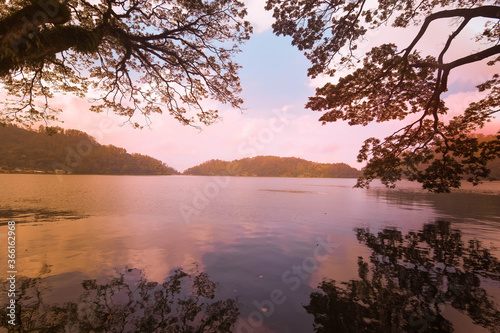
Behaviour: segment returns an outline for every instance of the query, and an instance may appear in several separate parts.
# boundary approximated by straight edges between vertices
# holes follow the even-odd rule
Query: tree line
[[[41,125],[37,131],[24,129],[13,125],[8,125],[0,128],[0,169],[6,172],[23,171],[32,172],[39,171],[47,173],[60,172],[78,174],[107,174],[148,175],[161,175],[178,174],[179,172],[161,161],[145,155],[135,153],[129,154],[125,149],[110,145],[101,145],[91,136],[83,132],[71,129],[65,130],[58,127],[46,128]],[[51,134],[47,135],[48,130]]]
[[[276,177],[306,177],[329,178],[355,178],[360,175],[360,171],[344,163],[335,163],[331,164],[325,163],[317,163],[294,157],[258,156],[251,158],[246,158],[229,162],[220,160],[210,160],[199,165],[185,170],[183,174],[192,175],[220,175],[243,176]]]
[[[91,136],[81,131],[56,127],[47,128],[41,125],[37,131],[24,129],[13,125],[7,125],[0,128],[0,171],[7,172],[29,172],[40,171],[46,173],[61,171],[66,173],[81,174],[149,175],[163,175],[180,174],[177,170],[152,157],[136,153],[129,154],[125,149],[110,145],[101,145]],[[225,161],[213,159],[185,170],[183,174],[188,175],[217,175],[275,177],[351,178],[358,178],[362,172],[344,163],[317,163],[294,157],[258,156],[231,161]],[[495,159],[486,166],[491,170],[489,177],[494,180],[500,180],[500,159]],[[495,135],[473,135],[480,143],[495,140]]]
[[[490,170],[489,177],[492,180],[500,180],[500,158],[496,158],[490,162],[486,165],[487,169]],[[497,141],[497,136],[493,135],[474,134],[476,135],[472,135],[477,139],[479,143]]]

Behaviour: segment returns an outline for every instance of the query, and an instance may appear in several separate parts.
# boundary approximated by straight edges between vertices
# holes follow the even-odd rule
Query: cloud
[[[460,92],[452,94],[446,97],[445,102],[449,109],[449,111],[446,118],[449,119],[455,116],[462,114],[467,107],[468,107],[470,103],[478,101],[483,98],[488,94],[485,92],[469,91],[467,92]],[[491,122],[487,123],[483,129],[478,130],[479,133],[488,134],[493,134],[497,133],[500,129],[500,120],[498,116],[492,118]]]
[[[260,34],[270,29],[272,24],[274,20],[272,16],[272,12],[267,11],[264,9],[266,2],[265,0],[244,0],[248,10],[248,14],[246,18],[251,23],[254,28],[254,33]]]
[[[272,155],[285,157],[294,156],[317,162],[328,163],[344,162],[356,167],[361,167],[356,161],[356,155],[364,140],[371,136],[383,137],[401,126],[401,122],[393,122],[389,124],[373,124],[367,127],[352,127],[343,122],[329,124],[322,126],[318,119],[320,114],[303,109],[302,104],[287,104],[277,108],[262,109],[258,114],[248,114],[226,107],[221,108],[222,120],[208,127],[203,127],[201,131],[189,126],[183,126],[167,114],[151,116],[151,127],[140,130],[134,129],[127,125],[121,126],[125,118],[110,114],[96,114],[88,111],[89,104],[84,100],[69,96],[64,96],[58,100],[59,106],[65,110],[61,116],[64,121],[63,127],[81,130],[93,135],[102,144],[110,144],[124,148],[130,153],[140,153],[154,157],[181,171],[211,159],[233,160],[260,155]]]

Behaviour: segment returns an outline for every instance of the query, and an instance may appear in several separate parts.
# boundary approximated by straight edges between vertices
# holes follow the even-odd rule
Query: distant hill
[[[262,156],[258,156],[253,158],[246,158],[229,162],[220,160],[211,160],[194,167],[185,170],[183,174],[190,175],[221,175],[244,176],[279,177],[307,177],[330,178],[355,178],[360,175],[360,171],[344,163],[337,163],[331,164],[310,162],[299,158],[290,157]]]
[[[112,145],[101,145],[94,138],[83,132],[76,130],[65,130],[58,127],[52,128],[51,135],[48,135],[47,131],[42,125],[38,131],[24,129],[10,125],[4,127],[0,126],[0,172],[56,173],[134,175],[159,175],[178,174],[179,172],[161,161],[145,155],[127,153],[125,149],[116,147]]]
[[[500,180],[500,158],[497,158],[486,165],[491,170],[490,177],[494,179],[495,180]],[[496,135],[486,135],[478,134],[474,136],[477,137],[479,142],[490,141],[496,139]]]
[[[497,159],[493,161],[488,164],[488,167],[491,171],[490,177],[495,180],[500,180],[500,160],[498,157]]]

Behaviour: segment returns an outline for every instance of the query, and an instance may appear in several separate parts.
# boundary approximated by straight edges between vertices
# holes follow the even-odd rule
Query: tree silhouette
[[[304,309],[315,316],[315,332],[454,332],[453,325],[440,314],[445,306],[450,306],[469,316],[475,323],[496,332],[500,326],[500,313],[482,285],[486,281],[500,281],[500,262],[489,250],[483,247],[480,241],[472,240],[466,244],[462,241],[461,233],[451,229],[450,223],[440,221],[432,224],[426,224],[422,230],[404,235],[399,231],[387,228],[375,236],[366,229],[356,229],[358,240],[372,251],[368,263],[360,256],[358,260],[358,271],[359,279],[341,283],[331,280],[325,280],[319,286],[320,291],[314,292],[310,295],[310,302]]]
[[[79,297],[78,302],[67,302],[63,304],[47,304],[44,299],[43,285],[47,278],[24,278],[18,282],[16,326],[8,325],[5,307],[1,309],[1,327],[8,327],[13,332],[155,332],[230,332],[239,315],[238,307],[234,299],[214,301],[217,284],[210,280],[207,274],[203,272],[191,276],[178,268],[162,283],[148,282],[139,269],[127,269],[105,284],[100,284],[95,280],[86,280],[82,282],[84,291]]]
[[[316,95],[310,98],[307,107],[315,111],[326,111],[319,120],[324,123],[345,120],[351,125],[367,125],[372,122],[412,119],[409,123],[384,139],[367,138],[358,155],[359,162],[368,161],[363,175],[356,186],[366,187],[374,179],[379,177],[386,186],[392,186],[403,177],[423,183],[424,188],[438,192],[448,192],[450,188],[459,187],[463,177],[475,184],[488,177],[489,173],[486,164],[500,155],[500,136],[486,144],[469,135],[489,122],[500,109],[500,78],[498,74],[476,87],[479,91],[488,93],[486,97],[469,105],[460,115],[448,120],[444,117],[448,110],[442,98],[448,87],[450,73],[456,68],[478,62],[483,62],[493,66],[500,60],[500,8],[497,1],[431,0],[413,1],[388,0],[372,2],[366,0],[336,1],[302,0],[298,1],[268,0],[266,9],[273,11],[276,20],[273,26],[275,34],[291,36],[293,45],[304,52],[312,64],[307,73],[313,78],[321,74],[333,77],[339,69],[355,69],[352,73],[339,78],[338,83],[328,83],[316,90]],[[388,24],[402,29],[417,23],[421,28],[402,50],[392,43],[375,46],[360,60],[356,51],[367,32]],[[433,33],[432,23],[446,19],[454,19],[455,23],[448,37],[437,51],[438,57],[421,55],[417,47],[423,37]],[[470,54],[450,60],[450,47],[459,35],[474,27],[474,19],[487,19],[486,27],[477,34],[478,49],[472,49]]]
[[[16,122],[26,124],[42,120],[48,121],[56,119],[57,113],[50,105],[57,93],[72,93],[79,97],[90,95],[95,103],[90,110],[97,112],[109,110],[126,117],[136,127],[141,126],[129,119],[137,112],[147,117],[152,113],[169,112],[183,124],[212,123],[217,117],[217,110],[205,110],[200,103],[201,99],[210,98],[239,107],[242,101],[237,95],[241,90],[237,73],[239,66],[230,59],[238,50],[238,44],[249,38],[251,27],[243,18],[247,14],[244,4],[237,0],[166,0],[154,2],[143,0],[118,1],[114,0],[87,1],[83,0],[0,0],[0,81],[8,95],[15,99],[5,101],[6,107],[0,114],[0,124]]]

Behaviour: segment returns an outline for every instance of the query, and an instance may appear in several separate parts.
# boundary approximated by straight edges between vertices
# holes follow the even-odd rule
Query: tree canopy
[[[275,21],[273,27],[275,34],[292,36],[292,44],[305,53],[311,64],[307,74],[313,78],[323,75],[332,77],[332,81],[317,89],[315,96],[310,97],[307,107],[312,110],[324,112],[320,119],[323,124],[341,120],[353,125],[367,125],[371,123],[405,119],[409,122],[383,140],[371,137],[366,140],[359,153],[358,160],[367,164],[357,186],[368,186],[373,179],[380,178],[385,185],[392,186],[404,177],[422,183],[424,188],[438,192],[447,192],[454,187],[459,187],[463,178],[475,184],[488,177],[489,171],[486,164],[500,155],[500,134],[494,141],[482,142],[470,135],[490,121],[500,109],[500,76],[492,71],[492,77],[476,87],[487,96],[472,103],[458,116],[446,117],[447,109],[442,97],[448,89],[450,72],[459,67],[482,61],[493,67],[500,61],[500,9],[496,1],[432,0],[407,1],[397,0],[376,1],[358,0],[349,1],[339,0],[320,1],[314,0],[268,0],[266,9],[272,10]],[[370,29],[378,29],[389,24],[402,29],[415,24],[421,27],[402,49],[393,43],[377,45],[361,58],[356,51]],[[417,46],[424,36],[434,33],[430,24],[443,19],[452,19],[454,23],[448,37],[434,56],[421,54]],[[465,30],[478,28],[473,19],[483,19],[486,25],[476,35],[478,49],[471,49],[469,54],[453,59],[450,47]],[[334,76],[341,70],[346,70],[334,84]]]
[[[182,123],[187,125],[210,124],[218,117],[217,110],[207,110],[200,104],[203,99],[210,98],[222,103],[228,103],[237,108],[241,106],[242,101],[238,94],[241,90],[237,72],[240,66],[232,61],[232,56],[239,51],[238,45],[249,37],[252,26],[245,20],[246,10],[243,3],[237,0],[161,0],[157,1],[135,0],[99,0],[95,1],[77,0],[0,0],[0,82],[9,97],[2,103],[6,106],[0,113],[0,124],[13,123],[29,124],[42,120],[46,122],[57,119],[58,109],[51,106],[58,93],[72,93],[79,97],[92,96],[91,111],[100,112],[109,110],[126,117],[136,128],[141,126],[130,118],[137,113],[144,115],[147,121],[150,114],[168,112]]]

